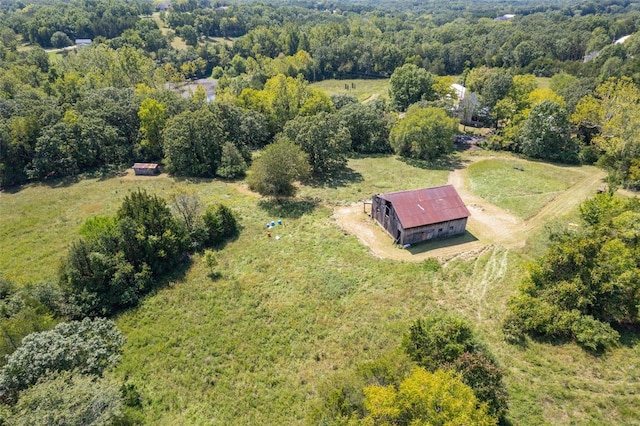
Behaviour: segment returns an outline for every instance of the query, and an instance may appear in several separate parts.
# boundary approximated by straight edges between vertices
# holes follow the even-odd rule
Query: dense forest
[[[548,253],[529,268],[529,276],[509,303],[511,311],[504,324],[504,336],[516,343],[526,336],[576,342],[591,353],[602,353],[620,342],[619,328],[638,326],[637,202],[619,200],[612,194],[619,188],[640,189],[640,5],[627,0],[591,1],[451,1],[445,9],[440,1],[325,1],[233,2],[182,0],[165,5],[139,0],[15,1],[0,4],[0,190],[19,191],[22,185],[67,177],[112,176],[135,162],[160,162],[173,177],[239,179],[245,176],[251,189],[278,200],[296,195],[295,181],[329,182],[344,169],[349,157],[394,153],[401,157],[429,161],[450,155],[460,124],[488,129],[482,146],[552,163],[596,165],[608,171],[608,192],[582,206],[583,231],[555,233]],[[241,231],[232,211],[223,205],[202,206],[197,198],[183,193],[168,201],[140,190],[126,197],[116,215],[88,219],[49,283],[16,284],[0,276],[0,326],[2,330],[0,386],[1,415],[8,424],[22,417],[51,389],[69,389],[70,401],[57,401],[57,408],[97,393],[103,395],[105,406],[71,414],[81,424],[91,410],[105,416],[94,421],[134,423],[141,403],[136,388],[104,382],[102,372],[119,361],[123,339],[113,322],[105,319],[136,305],[167,276],[186,266],[194,253],[204,254],[215,276],[215,252]],[[495,358],[464,321],[448,317],[416,321],[405,338],[402,365],[354,381],[330,392],[313,421],[403,424],[437,414],[402,412],[406,404],[432,404],[419,388],[438,385],[443,393],[473,402],[459,411],[450,406],[437,422],[491,424],[508,419],[508,397]],[[349,78],[389,79],[389,98],[362,103],[350,95],[329,95],[311,86],[314,81]],[[201,87],[185,98],[174,88],[197,79],[215,81],[215,100]],[[464,97],[451,88],[454,82],[467,88]],[[548,87],[539,87],[538,78],[548,78]],[[437,330],[435,323],[448,325],[449,330]],[[453,348],[449,353],[437,353],[442,346]],[[70,358],[61,347],[79,355]],[[93,350],[104,358],[86,356]]]

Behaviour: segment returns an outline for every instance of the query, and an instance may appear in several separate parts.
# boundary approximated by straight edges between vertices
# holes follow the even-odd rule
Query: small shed
[[[160,173],[159,165],[155,163],[134,163],[133,168],[135,175],[156,175]]]
[[[436,238],[442,238],[464,233],[470,213],[452,184],[438,187],[427,188],[374,195],[372,200],[371,217],[377,221],[395,240],[400,245],[412,244]]]

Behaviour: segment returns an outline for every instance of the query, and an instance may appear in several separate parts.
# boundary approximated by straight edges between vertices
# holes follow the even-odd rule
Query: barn
[[[438,187],[427,188],[374,195],[372,200],[371,217],[377,221],[395,240],[400,245],[412,244],[436,238],[442,238],[464,233],[467,221],[470,214],[452,184]]]
[[[160,170],[158,164],[154,163],[134,163],[133,168],[135,175],[154,175],[159,174]]]

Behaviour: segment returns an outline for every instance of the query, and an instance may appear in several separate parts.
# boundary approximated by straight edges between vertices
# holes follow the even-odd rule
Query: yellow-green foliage
[[[365,406],[369,412],[368,416],[363,420],[362,425],[391,425],[408,423],[413,424],[446,425],[496,425],[498,421],[487,414],[487,408],[485,404],[479,404],[471,388],[466,385],[453,373],[441,370],[431,373],[421,368],[415,368],[409,376],[403,380],[397,390],[392,386],[369,386],[364,389],[365,397]]]

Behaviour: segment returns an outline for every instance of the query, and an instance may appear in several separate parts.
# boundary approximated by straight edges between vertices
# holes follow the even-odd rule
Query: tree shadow
[[[619,343],[623,346],[630,348],[640,345],[640,325],[632,324],[626,324],[622,325],[618,324],[613,324],[612,326],[620,335]]]
[[[79,182],[86,177],[86,174],[82,175],[78,174],[77,175],[73,175],[62,177],[47,179],[39,181],[38,184],[51,188],[63,188],[71,186]]]
[[[195,177],[183,176],[169,175],[174,181],[178,183],[189,184],[193,184],[210,183],[216,180],[216,178],[208,177]]]
[[[185,254],[182,260],[172,269],[162,274],[154,275],[154,283],[147,292],[141,295],[135,304],[124,306],[114,309],[110,316],[116,318],[128,311],[138,309],[145,300],[158,294],[158,292],[164,289],[173,287],[184,281],[187,274],[193,263],[191,256]]]
[[[310,213],[316,208],[318,203],[314,200],[308,199],[263,199],[258,202],[258,206],[267,212],[270,216],[274,217],[289,218],[289,219],[298,218],[306,214]]]
[[[2,189],[2,191],[8,194],[14,194],[18,193],[23,189],[29,186],[45,186],[53,189],[69,187],[85,179],[97,179],[101,181],[116,177],[122,177],[127,175],[127,170],[119,167],[112,167],[106,166],[73,175],[54,177],[30,181],[23,183],[10,186]]]
[[[306,184],[313,187],[326,187],[334,189],[345,186],[349,184],[361,182],[364,180],[362,174],[348,167],[344,167],[340,169],[322,176],[318,176],[312,177],[304,182]]]
[[[464,168],[465,163],[458,155],[453,154],[429,160],[417,159],[399,156],[398,160],[410,166],[426,170],[441,170],[452,171]]]

